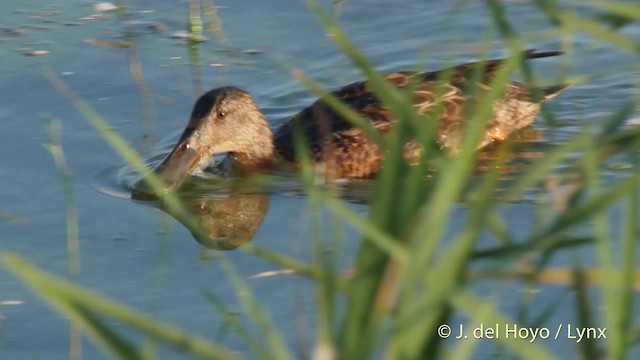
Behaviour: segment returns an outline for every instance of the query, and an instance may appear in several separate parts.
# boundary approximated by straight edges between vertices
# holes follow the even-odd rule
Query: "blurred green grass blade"
[[[60,119],[49,119],[47,130],[50,136],[50,140],[45,146],[52,156],[59,177],[62,184],[65,208],[68,267],[68,274],[71,279],[75,279],[80,273],[81,268],[79,227],[77,206],[75,199],[75,193],[71,174],[66,161],[62,144],[62,125]],[[81,334],[76,324],[72,322],[70,330],[70,358],[77,358],[81,353],[82,345]],[[97,331],[99,324],[94,322],[93,327]],[[124,346],[115,346],[115,348],[127,348]]]
[[[486,222],[487,229],[499,243],[503,245],[507,245],[513,243],[513,240],[506,224],[501,217],[497,212],[493,212],[488,215],[487,224]],[[498,203],[496,206],[500,205]]]
[[[594,140],[594,136],[589,133],[589,131],[585,131],[556,148],[546,152],[544,157],[536,161],[529,166],[524,173],[517,178],[510,186],[503,196],[508,201],[514,200],[521,196],[527,189],[539,182],[550,173],[553,168],[562,165],[562,161],[571,154],[583,149],[591,148],[598,152],[598,159],[601,161],[611,156],[638,146],[640,143],[640,129],[632,129],[614,132],[624,121],[628,115],[628,110],[633,107],[633,102],[629,102],[622,106],[602,128],[600,132],[600,136]],[[574,165],[573,170],[581,171],[582,166]]]
[[[463,360],[472,359],[474,355],[473,351],[476,349],[480,339],[477,337],[472,336],[461,341],[457,341],[458,345],[450,352],[446,354],[446,356],[440,358],[445,358],[448,360]],[[472,321],[469,325],[469,329],[475,329],[485,325],[479,322]],[[485,314],[486,311],[482,311],[477,313],[477,318],[484,318],[489,316],[489,314]],[[453,326],[452,329],[452,334],[456,334],[456,332],[460,330]]]
[[[480,250],[476,250],[473,254],[473,258],[488,258],[503,259],[516,258],[534,252],[540,252],[564,249],[593,244],[595,242],[594,238],[590,236],[579,237],[565,236],[562,235],[543,239],[535,239],[538,241],[525,241],[502,246],[497,246]]]
[[[335,194],[331,191],[330,184],[328,189],[321,189],[317,182],[326,183],[326,179],[320,174],[321,179],[317,178],[318,174],[314,173],[313,166],[308,151],[308,143],[299,128],[294,127],[294,138],[296,149],[296,154],[302,165],[300,177],[305,190],[309,197],[309,210],[311,214],[312,250],[312,271],[317,275],[314,279],[314,286],[316,310],[316,342],[313,351],[313,357],[323,358],[336,353],[335,347],[335,337],[333,332],[335,319],[334,315],[336,291],[339,283],[335,267],[335,259],[324,250],[324,242],[322,236],[322,227],[320,222],[323,218],[321,212],[322,206],[335,199]],[[306,347],[300,350],[301,357],[306,357],[309,351]],[[300,343],[306,343],[305,339],[299,337]]]
[[[585,3],[585,5],[601,11],[601,14],[597,15],[595,18],[611,27],[613,29],[618,29],[634,22],[640,21],[640,6],[608,0],[604,1],[600,0],[592,0]]]
[[[90,311],[81,306],[68,303],[60,306],[69,306],[69,313],[73,313],[77,314],[76,318],[82,320],[77,320],[77,324],[82,328],[87,329],[87,332],[91,334],[91,338],[95,340],[104,350],[109,352],[117,358],[125,359],[152,359],[152,357],[146,355],[144,351],[141,351],[123,337],[118,334]]]
[[[197,233],[206,234],[206,232],[196,220],[193,216],[191,216],[175,193],[171,192],[167,192],[163,181],[150,170],[144,161],[130,145],[110,126],[108,122],[104,119],[87,103],[70,90],[62,80],[50,71],[44,72],[51,83],[64,95],[69,99],[76,108],[85,118],[98,132],[113,149],[139,174],[145,177],[145,181],[149,184],[153,191],[157,193],[162,201],[162,205],[175,217],[180,217],[185,225]]]
[[[73,278],[77,276],[80,272],[80,244],[77,208],[75,200],[75,193],[71,173],[67,165],[62,146],[61,138],[62,132],[62,123],[57,119],[51,119],[48,125],[47,129],[50,135],[50,142],[45,144],[45,148],[49,151],[52,156],[58,175],[63,186],[63,192],[66,214],[67,248],[69,263],[68,267],[69,275]]]
[[[107,350],[124,351],[114,348],[125,343],[111,343],[112,338],[98,337],[104,335],[110,336],[114,333],[101,328],[92,328],[97,325],[95,318],[85,318],[83,312],[77,309],[114,319],[154,339],[199,358],[235,359],[231,352],[196,335],[188,334],[183,331],[100,296],[88,290],[83,289],[64,280],[45,273],[39,270],[20,257],[9,253],[2,253],[0,257],[2,265],[31,289],[58,311],[84,327],[94,335],[94,340],[100,344],[107,343]]]
[[[516,323],[494,309],[491,304],[478,298],[465,290],[459,290],[451,296],[450,300],[453,305],[468,316],[475,322],[483,324],[497,324],[504,327],[507,323],[512,326]],[[530,359],[534,360],[543,359],[555,359],[555,357],[544,348],[540,342],[531,342],[530,339],[516,338],[509,338],[502,336],[495,339],[495,340],[511,351],[519,359]]]
[[[449,328],[459,344],[455,347],[453,351],[446,356],[447,360],[464,360],[472,358],[474,349],[476,349],[479,342],[480,338],[475,336],[469,336],[460,342],[457,338],[457,333],[459,330],[454,324],[447,324]],[[489,318],[491,315],[491,306],[486,306],[476,312],[475,317],[465,326],[467,330],[474,329],[482,327],[486,327],[487,322],[482,322],[482,319]]]
[[[415,141],[421,149],[418,158],[412,161],[411,166],[401,168],[405,174],[401,177],[396,174],[394,169],[383,167],[384,178],[380,180],[380,187],[379,192],[389,193],[392,203],[378,205],[382,211],[378,214],[371,215],[384,216],[385,210],[393,217],[391,223],[397,225],[395,232],[403,236],[406,228],[413,223],[419,209],[432,194],[433,186],[433,178],[437,179],[437,175],[430,172],[432,167],[438,168],[437,161],[446,161],[446,150],[442,149],[437,140],[439,130],[439,121],[446,111],[444,106],[436,105],[428,114],[424,115],[414,111],[414,116],[406,118],[412,122],[413,127],[405,126],[403,136],[398,136],[394,139],[397,151],[396,158],[389,160],[404,163],[404,147],[407,141]],[[410,85],[402,89],[406,97],[410,99],[415,96],[414,92],[420,81],[420,77],[415,77],[410,80]],[[437,77],[441,84],[448,83],[451,79],[453,72],[450,68],[439,73]],[[444,86],[436,86],[433,96],[434,99],[442,99],[449,89]],[[397,211],[388,211],[390,205]],[[401,190],[396,192],[390,189],[397,189]],[[427,176],[432,178],[427,182]]]
[[[565,287],[570,287],[573,283],[573,274],[570,269],[560,268],[552,268],[548,265],[540,269],[532,269],[531,266],[523,266],[522,261],[514,264],[511,269],[501,269],[509,264],[496,263],[496,268],[478,271],[471,271],[467,273],[467,278],[472,280],[477,279],[486,279],[529,280],[533,275],[536,283],[541,284],[559,285]],[[615,284],[617,286],[622,284],[623,272],[619,269],[610,271],[605,273],[597,267],[585,270],[585,277],[590,287],[601,287],[606,282]],[[633,289],[640,292],[640,270],[635,270],[633,277]],[[535,320],[539,323],[541,321]]]
[[[571,211],[566,212],[556,219],[549,227],[542,231],[533,234],[532,240],[548,238],[558,235],[563,232],[590,219],[592,217],[600,214],[610,205],[626,196],[637,187],[640,180],[640,170],[621,180],[609,186],[609,189],[595,196],[583,205],[572,209]]]
[[[624,334],[631,332],[633,326],[632,317],[627,314],[634,314],[634,285],[637,259],[638,241],[640,237],[640,230],[638,229],[639,209],[638,201],[640,194],[637,187],[627,196],[622,223],[621,266],[622,275],[621,284],[621,293],[619,297],[620,318],[618,319],[621,329],[621,333]],[[620,346],[626,350],[626,343],[622,340]],[[636,156],[636,169],[639,168]]]
[[[578,327],[582,329],[585,329],[593,327],[594,323],[591,315],[592,307],[589,302],[589,296],[586,281],[586,277],[582,268],[577,263],[573,270],[573,276],[574,280],[573,289],[575,290],[576,302],[576,307]],[[590,337],[587,337],[578,344],[580,350],[581,358],[587,360],[594,360],[599,359],[596,340]]]
[[[193,233],[196,238],[208,239],[208,234],[207,230],[203,228],[197,217],[187,210],[180,198],[173,192],[167,191],[163,182],[154,172],[150,170],[144,161],[134,149],[110,126],[108,122],[95,112],[91,106],[71,91],[61,79],[50,71],[45,73],[50,82],[64,95],[69,99],[76,108],[85,118],[98,132],[103,138],[136,172],[142,176],[151,188],[160,198],[160,205],[164,211],[168,213],[179,221]]]
[[[621,49],[634,53],[640,52],[640,45],[634,38],[620,34],[599,21],[577,16],[570,12],[560,8],[554,0],[536,0],[535,2],[542,11],[558,23],[566,32],[582,32],[590,35],[595,38],[600,40],[605,43],[614,45]]]
[[[524,241],[520,243],[516,243],[503,246],[499,246],[475,251],[472,257],[476,258],[515,259],[528,253],[537,252],[542,252],[576,247],[593,244],[595,241],[593,237],[588,236],[582,237],[560,236],[542,238],[537,238],[533,241]]]
[[[618,279],[614,267],[614,250],[610,240],[611,228],[608,220],[609,212],[603,205],[601,211],[594,211],[590,219],[593,223],[593,230],[596,240],[596,251],[602,279],[610,279],[601,283],[601,293],[603,312],[602,316],[604,325],[607,329],[607,335],[609,339],[606,343],[606,350],[609,357],[613,359],[622,359],[625,351],[624,340],[624,334],[620,332],[621,328],[619,323],[620,313],[618,296],[620,295],[620,282],[611,280]],[[587,194],[591,203],[601,197],[611,195],[612,190],[602,190],[598,168],[596,149],[587,149],[583,158],[584,172]]]
[[[638,105],[638,98],[633,98],[628,101],[616,111],[606,123],[603,127],[600,133],[600,136],[605,136],[610,135],[620,128],[633,113]]]
[[[559,166],[568,155],[586,147],[592,144],[592,136],[588,132],[584,132],[579,135],[575,136],[568,141],[556,148],[552,150],[545,152],[545,156],[537,160],[525,169],[524,173],[518,176],[516,180],[511,184],[503,196],[506,201],[511,201],[515,200],[534,185],[539,182],[550,173],[553,168]]]
[[[631,23],[635,22],[635,20],[631,18],[625,16],[612,14],[608,13],[606,13],[596,16],[597,20],[609,26],[613,29],[618,29],[623,27]]]
[[[329,106],[383,147],[387,155],[373,190],[369,219],[365,219],[337,197],[332,190],[319,187],[308,154],[302,152],[300,177],[313,204],[327,207],[331,213],[358,230],[364,239],[356,259],[355,275],[345,287],[336,269],[335,254],[325,254],[319,225],[314,237],[312,265],[250,245],[245,250],[268,261],[312,278],[316,283],[320,336],[314,356],[347,359],[372,358],[386,350],[390,358],[425,358],[437,353],[444,343],[434,329],[450,320],[456,308],[469,315],[471,324],[514,324],[490,304],[461,288],[473,278],[464,277],[473,259],[489,257],[503,265],[518,261],[536,251],[538,260],[531,272],[513,275],[536,284],[546,272],[550,259],[560,249],[594,243],[594,234],[579,237],[565,234],[571,229],[593,223],[600,266],[599,281],[603,296],[604,319],[610,337],[617,340],[607,342],[608,356],[622,359],[628,352],[625,334],[629,333],[637,249],[638,189],[640,171],[636,168],[623,178],[603,188],[598,187],[598,165],[607,157],[627,150],[632,158],[640,142],[640,129],[620,130],[638,102],[627,102],[602,128],[599,137],[584,133],[551,151],[521,174],[500,199],[492,197],[499,177],[497,170],[485,174],[480,184],[468,181],[475,164],[475,145],[490,118],[493,102],[502,92],[512,72],[520,66],[527,84],[532,86],[535,81],[521,52],[526,39],[517,35],[509,22],[507,7],[497,0],[487,0],[494,26],[505,40],[512,55],[499,71],[483,104],[465,110],[470,120],[459,157],[442,159],[432,148],[437,130],[430,121],[420,118],[413,107],[409,87],[401,91],[387,81],[355,47],[336,23],[315,0],[306,0],[333,40],[367,78],[367,85],[398,121],[398,126],[386,136],[381,135],[358,113],[331,95],[326,95],[323,87],[300,72],[291,72],[310,90],[322,96]],[[4,264],[65,315],[79,318],[87,331],[117,357],[149,358],[155,355],[142,352],[106,325],[103,317],[114,318],[150,337],[204,358],[224,358],[234,355],[200,338],[187,338],[178,330],[151,322],[145,316],[127,317],[133,312],[81,291],[50,276],[41,274],[15,256],[3,255]],[[586,150],[585,160],[568,169],[588,178],[588,193],[571,204],[551,222],[543,222],[523,243],[513,238],[497,210],[503,202],[517,198],[560,166],[566,158]],[[221,266],[237,293],[244,312],[261,335],[255,336],[233,316],[222,302],[209,292],[204,295],[225,318],[225,325],[236,333],[257,357],[280,359],[293,358],[276,324],[228,259],[220,256]],[[640,45],[629,36],[612,31],[599,21],[580,17],[578,12],[558,7],[554,0],[537,0],[536,4],[559,25],[554,34],[568,35],[577,30],[627,50],[640,52]],[[149,171],[146,165],[118,134],[85,103],[66,88],[58,78],[52,80],[119,154],[141,175]],[[432,183],[425,184],[426,166],[408,167],[403,160],[403,147],[407,139],[418,139],[424,149],[422,160],[433,157],[437,172]],[[519,358],[551,358],[540,342],[500,337],[496,340]],[[620,260],[613,257],[613,246],[608,242],[614,223],[608,221],[612,207],[625,197]],[[640,18],[640,9],[632,4],[595,0],[586,6],[626,18]],[[580,272],[576,304],[582,311],[581,321],[584,327],[591,327],[590,305],[585,306],[589,273]],[[461,229],[449,229],[449,225],[459,200],[465,194],[468,220]],[[189,221],[194,220],[170,192],[165,197],[174,209],[169,212],[192,231]],[[487,230],[498,238],[498,246],[474,252],[476,241]],[[454,349],[453,358],[470,357],[478,341],[465,341]],[[344,317],[336,303],[338,292],[345,289]],[[534,297],[526,299],[521,321],[525,322]],[[163,184],[150,175],[153,189],[162,194]],[[594,343],[585,343],[585,349],[594,354]],[[296,149],[304,148],[304,139],[296,139]],[[449,242],[449,230],[454,231]],[[478,80],[480,71],[473,74]]]
[[[389,110],[393,113],[396,118],[402,118],[401,114],[406,113],[408,109],[412,110],[410,102],[381,75],[366,58],[363,54],[358,51],[356,46],[350,42],[344,31],[339,26],[319,5],[318,0],[304,0],[310,9],[320,21],[328,35],[333,41],[342,51],[363,73],[371,87],[375,93],[385,105],[389,106]]]
[[[385,141],[380,132],[374,129],[370,122],[359,113],[347,105],[338,98],[315,81],[307,76],[301,70],[291,70],[293,76],[297,79],[308,89],[317,95],[321,97],[323,103],[327,104],[330,107],[340,116],[362,131],[368,139],[372,140],[381,147],[385,147]]]
[[[622,205],[624,210],[620,223],[621,233],[620,251],[613,251],[612,246],[608,243],[609,239],[606,235],[610,218],[605,218],[606,214],[602,214],[598,224],[598,230],[601,236],[599,245],[601,253],[600,260],[603,274],[601,276],[613,275],[619,272],[618,281],[609,281],[603,286],[606,308],[605,312],[606,316],[607,337],[611,336],[608,345],[608,351],[612,354],[611,358],[628,358],[629,348],[626,335],[630,333],[633,325],[631,316],[634,312],[633,303],[638,233],[637,223],[638,219],[638,191],[636,186],[629,194]],[[636,157],[636,170],[638,168]],[[618,254],[618,258],[613,256]]]
[[[617,132],[606,136],[600,139],[596,144],[595,148],[597,152],[597,158],[599,162],[605,160],[609,157],[625,151],[631,151],[635,148],[637,149],[640,145],[640,127],[632,127],[631,129]]]
[[[201,4],[199,0],[189,0],[189,8],[188,27],[188,31],[192,40],[192,41],[196,42],[204,39],[203,34],[203,30],[204,28],[201,13]]]
[[[91,106],[71,91],[61,79],[51,72],[47,72],[46,75],[50,82],[64,95],[69,99],[76,108],[85,118],[99,133],[116,152],[124,160],[140,175],[144,175],[150,172],[149,168],[141,158],[107,121],[100,116]],[[159,178],[152,176],[149,181],[154,190],[159,190],[163,192],[164,186]]]
[[[565,293],[560,293],[554,297],[551,301],[549,301],[542,311],[538,311],[535,318],[530,321],[531,328],[541,328],[552,319],[552,317],[558,313],[559,307],[568,295]],[[540,283],[538,280],[538,284]]]
[[[224,322],[222,326],[227,326],[236,333],[256,356],[257,359],[262,355],[268,353],[268,349],[250,334],[250,333],[242,324],[238,319],[235,313],[228,309],[221,299],[220,299],[214,294],[206,290],[203,290],[203,297],[224,317]]]
[[[222,47],[227,48],[230,46],[228,37],[224,31],[223,26],[222,19],[218,13],[218,8],[215,6],[213,1],[209,2],[203,2],[202,5],[204,9],[204,17],[206,21],[206,25],[209,31],[215,36],[217,41]]]
[[[640,7],[637,2],[634,4],[627,2],[608,0],[605,1],[601,0],[591,0],[583,3],[585,6],[590,7],[604,11],[608,13],[625,17],[630,19],[634,19],[640,21]]]
[[[521,37],[517,35],[507,18],[507,12],[499,0],[488,0],[487,2],[496,27],[501,36],[505,39],[511,54],[522,53],[524,49],[524,44]],[[519,58],[519,67],[525,83],[529,87],[530,96],[533,101],[538,103],[543,101],[543,95],[534,77],[529,65],[528,60],[524,55]],[[553,124],[555,121],[552,114],[543,107],[541,110],[541,114],[548,124]]]
[[[321,199],[325,206],[337,216],[345,220],[350,225],[362,233],[365,239],[373,244],[381,250],[387,253],[391,256],[402,262],[406,261],[409,255],[406,249],[400,245],[394,238],[386,234],[372,221],[368,221],[352,210],[348,208],[347,204],[332,196],[327,196],[325,192],[311,192],[312,196]]]
[[[511,50],[515,50],[514,53],[522,50],[522,46],[519,45],[520,42],[508,20],[507,14],[504,8],[499,0],[487,0],[486,2],[489,8],[493,21],[493,23],[499,32],[505,39],[507,43]]]
[[[476,156],[476,146],[491,114],[493,103],[499,97],[507,82],[508,78],[523,54],[519,53],[506,59],[502,67],[498,70],[482,103],[474,110],[459,156],[453,159],[443,168],[434,188],[432,191],[433,195],[429,202],[420,211],[420,217],[425,220],[418,226],[414,234],[412,243],[421,245],[417,247],[416,260],[425,267],[435,250],[444,231],[446,220],[455,201],[458,197],[471,174]],[[423,269],[411,272],[416,275],[422,273]],[[483,69],[478,69],[475,76]]]
[[[333,214],[346,221],[346,223],[361,231],[365,239],[363,246],[374,247],[376,252],[393,257],[398,262],[404,261],[408,256],[407,252],[392,238],[379,230],[377,224],[366,220],[356,213],[348,208],[346,204],[338,199],[332,194],[311,184],[306,179],[305,188],[307,193],[312,201],[319,201],[329,209]],[[367,352],[373,348],[373,344],[369,343],[370,346],[364,346],[367,342],[359,326],[354,326],[357,330],[353,334],[358,337],[352,338],[354,348],[349,350],[350,356],[356,356],[361,350]],[[358,307],[359,311],[355,313],[356,317],[362,316],[367,321],[371,320],[369,311],[362,311],[366,307],[360,299],[359,295],[348,295],[350,299],[353,299],[353,305]],[[348,294],[353,288],[354,282],[361,284],[361,279],[351,279],[346,287]],[[359,325],[363,325],[347,318],[343,323],[348,326]],[[374,295],[364,291],[367,301],[373,301]],[[377,286],[372,284],[370,289],[375,293]],[[348,312],[347,317],[355,315],[354,312]],[[340,335],[339,340],[346,340]],[[368,328],[375,330],[372,326]],[[320,275],[325,276],[321,272]],[[326,346],[322,349],[326,350]]]
[[[402,174],[401,168],[406,165],[402,158],[402,149],[407,138],[408,123],[415,119],[417,115],[408,96],[387,81],[357,49],[338,25],[327,13],[323,11],[315,0],[306,0],[308,6],[320,21],[334,42],[362,72],[367,81],[367,85],[375,95],[388,109],[396,121],[396,125],[392,129],[385,149],[386,153],[381,172],[377,176],[376,187],[385,189],[394,188],[393,184]],[[388,217],[384,214],[380,215],[379,209],[384,209],[384,204],[390,204],[389,197],[389,190],[383,191],[374,191],[375,196],[373,201],[371,218],[373,222],[380,224],[385,228],[383,224],[388,223]]]
[[[355,47],[331,17],[322,10],[316,1],[308,0],[307,5],[316,15],[333,41],[365,75],[369,87],[397,121],[388,137],[385,158],[374,188],[373,200],[371,206],[370,222],[390,234],[395,235],[401,227],[399,223],[393,221],[388,212],[395,200],[389,189],[393,189],[406,169],[406,164],[402,158],[403,144],[408,135],[409,120],[416,115],[409,99],[386,80]],[[385,310],[383,303],[378,301],[378,295],[386,296],[378,292],[393,293],[392,289],[387,290],[381,282],[385,273],[402,266],[402,262],[394,261],[388,262],[389,258],[387,252],[365,240],[359,251],[356,261],[356,275],[348,288],[347,299],[347,311],[339,337],[342,357],[349,358],[367,358],[371,356],[379,337]],[[393,279],[386,283],[393,288]]]
[[[413,359],[422,358],[433,349],[428,348],[431,344],[438,343],[437,328],[442,320],[447,318],[448,311],[447,298],[464,282],[464,271],[467,267],[473,247],[485,223],[485,216],[490,210],[493,204],[493,193],[498,177],[498,171],[494,170],[485,177],[469,203],[470,213],[465,227],[453,241],[447,250],[437,261],[435,265],[425,268],[422,278],[417,278],[412,282],[404,283],[403,296],[397,310],[398,314],[392,331],[397,335],[391,340],[390,347],[391,358],[406,358]],[[425,289],[421,294],[415,295],[415,288]],[[421,321],[416,322],[419,313]]]
[[[266,342],[266,347],[269,351],[268,357],[272,359],[280,359],[285,360],[293,358],[278,328],[273,322],[269,314],[258,301],[248,285],[239,275],[229,260],[224,257],[220,257],[220,264],[227,278],[233,287],[246,315],[261,333]]]
[[[532,308],[537,296],[536,291],[539,287],[540,281],[539,282],[540,274],[549,263],[550,255],[554,250],[548,250],[542,252],[528,269],[523,269],[522,272],[523,283],[518,295],[519,299],[519,304],[515,319],[518,323],[530,325],[529,319],[531,316]]]
[[[327,191],[316,186],[313,171],[311,167],[311,161],[306,151],[297,151],[297,155],[302,166],[301,179],[306,192],[313,201],[319,200],[332,212],[337,216],[343,218],[348,223],[363,234],[366,239],[385,252],[398,259],[407,259],[407,251],[397,244],[393,238],[383,232],[376,223],[366,220],[355,212],[348,208],[346,204],[335,197],[335,195]],[[296,131],[295,141],[297,142],[296,149],[306,149],[305,139]]]
[[[322,229],[326,228],[323,224],[324,218],[321,213],[322,206],[318,198],[310,202],[309,208],[312,228],[312,259],[314,268],[319,269],[321,277],[314,285],[316,309],[316,332],[315,357],[322,353],[337,354],[333,330],[335,326],[335,317],[338,279],[334,251],[339,250],[335,248],[335,244],[329,247],[334,249],[333,251],[328,251],[323,240],[324,237]],[[333,239],[337,238],[335,233],[339,227],[330,226]]]

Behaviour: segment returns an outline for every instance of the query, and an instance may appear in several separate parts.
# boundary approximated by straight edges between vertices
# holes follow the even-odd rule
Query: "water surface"
[[[82,270],[76,281],[105,295],[204,336],[213,337],[223,321],[202,296],[202,290],[213,292],[235,310],[237,301],[210,250],[205,250],[179,222],[147,203],[125,199],[130,176],[114,152],[43,74],[49,70],[59,76],[133,145],[150,158],[166,152],[182,130],[197,94],[217,86],[236,85],[249,91],[275,127],[315,99],[289,74],[289,66],[301,69],[331,89],[361,79],[360,75],[332,44],[304,4],[292,1],[216,1],[228,43],[223,44],[213,35],[195,51],[169,34],[186,28],[187,3],[181,2],[130,1],[132,24],[112,13],[102,14],[103,19],[82,19],[94,13],[91,2],[76,0],[44,7],[39,1],[8,1],[3,2],[0,26],[22,29],[22,36],[0,36],[0,154],[0,210],[11,215],[0,218],[1,248],[22,254],[47,271],[67,275],[68,260],[62,187],[50,154],[42,145],[49,141],[46,122],[53,118],[62,120],[64,152],[72,175],[79,216]],[[437,68],[474,59],[490,43],[491,55],[500,56],[504,47],[490,26],[490,18],[482,2],[468,2],[456,9],[455,2],[406,0],[396,2],[371,0],[344,2],[338,19],[351,38],[381,71]],[[519,32],[531,38],[530,46],[543,50],[554,50],[571,40],[571,51],[561,59],[536,61],[534,68],[540,80],[554,82],[564,74],[589,75],[589,81],[566,92],[550,103],[559,125],[550,128],[541,121],[534,128],[542,133],[545,144],[556,145],[602,121],[636,92],[640,76],[636,58],[582,35],[573,39],[535,40],[537,33],[550,27],[549,22],[525,2],[509,2],[508,12]],[[0,356],[4,359],[62,359],[68,357],[68,325],[8,274],[0,273],[0,301],[19,300],[22,304],[0,306]],[[252,241],[266,248],[307,260],[311,257],[308,200],[297,191],[278,191],[270,197],[268,209]],[[249,284],[293,345],[298,342],[298,318],[312,322],[313,295],[307,282],[290,275],[249,280]],[[515,236],[528,234],[532,230],[533,206],[525,201],[507,206],[504,219]],[[223,253],[245,277],[276,267],[240,251]],[[136,51],[86,43],[86,38],[120,42],[127,32],[135,32]],[[153,101],[145,103],[130,71],[130,63],[138,60]],[[508,294],[518,287],[511,283],[485,281],[474,286],[483,294]],[[343,253],[345,270],[358,245],[358,234],[346,227]],[[587,263],[594,257],[590,250],[568,252],[553,261],[560,266],[570,266],[577,255]],[[571,299],[561,303],[553,323],[574,321]],[[547,285],[541,289],[539,309],[567,289]],[[569,341],[544,342],[556,354],[573,354]],[[464,220],[464,204],[457,204],[450,228],[452,233]],[[239,340],[230,335],[222,340],[224,344],[241,352],[247,351]],[[85,359],[103,358],[94,346],[85,344]],[[147,22],[160,22],[168,29],[161,34],[144,27]],[[621,31],[640,40],[640,27],[634,24]],[[365,215],[367,206],[353,201],[350,207]],[[26,57],[25,51],[48,50],[48,55]],[[611,167],[611,182],[626,174]],[[512,312],[507,296],[503,309]]]

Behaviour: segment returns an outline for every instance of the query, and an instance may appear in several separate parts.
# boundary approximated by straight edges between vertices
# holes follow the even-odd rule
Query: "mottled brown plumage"
[[[333,178],[360,178],[370,176],[378,171],[384,156],[383,151],[360,130],[344,119],[320,99],[280,127],[272,137],[265,118],[248,93],[235,87],[223,87],[208,92],[200,97],[196,103],[190,120],[177,145],[156,171],[171,187],[175,187],[206,158],[216,153],[228,153],[228,159],[237,173],[247,173],[270,169],[282,160],[296,164],[294,133],[298,128],[310,147],[310,154],[317,171]],[[459,149],[465,125],[464,106],[466,101],[482,102],[494,76],[505,60],[497,59],[465,64],[439,71],[422,73],[400,72],[385,75],[386,79],[399,89],[415,84],[413,104],[418,113],[428,115],[438,108],[438,143],[454,153]],[[494,102],[492,115],[484,135],[476,147],[480,148],[494,141],[501,141],[514,131],[532,123],[540,108],[540,102],[534,101],[528,88],[519,82],[509,82],[499,100]],[[350,107],[359,112],[383,135],[389,132],[395,121],[389,111],[377,98],[365,82],[355,82],[331,93]],[[549,99],[567,86],[560,85],[539,89],[542,100]],[[530,50],[524,53],[526,60],[560,55],[560,52],[536,52]],[[407,159],[415,158],[420,149],[420,145],[410,142],[405,145],[405,155]],[[471,84],[471,78],[479,66],[481,70],[478,83]],[[466,95],[471,85],[475,86],[473,98]],[[441,78],[450,79],[446,84]]]

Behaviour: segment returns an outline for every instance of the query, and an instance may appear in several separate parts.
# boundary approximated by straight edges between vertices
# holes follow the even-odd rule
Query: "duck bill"
[[[197,168],[203,158],[203,154],[188,145],[188,138],[178,143],[174,149],[154,171],[166,185],[168,189],[175,190],[192,171]]]

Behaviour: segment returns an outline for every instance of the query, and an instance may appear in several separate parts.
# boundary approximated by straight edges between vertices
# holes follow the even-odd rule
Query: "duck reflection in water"
[[[190,231],[195,240],[206,247],[218,250],[231,250],[249,242],[253,239],[268,211],[271,196],[263,191],[248,191],[221,189],[214,194],[197,191],[180,192],[180,198],[187,213],[179,212],[160,201],[155,202],[157,207],[177,220]],[[138,200],[150,200],[145,194],[134,191],[131,198]]]

